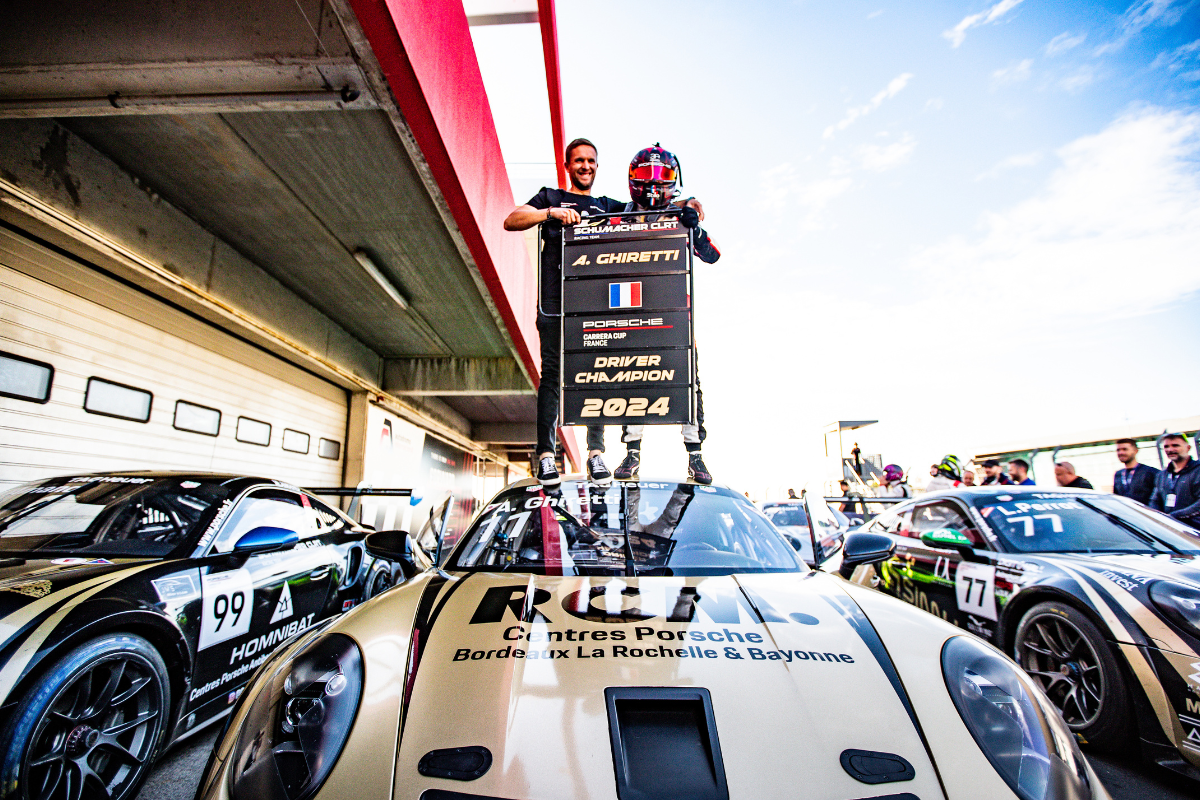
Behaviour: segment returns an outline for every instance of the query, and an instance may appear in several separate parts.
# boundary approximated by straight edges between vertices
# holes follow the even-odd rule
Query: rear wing
[[[365,522],[355,515],[359,510],[361,497],[400,497],[413,498],[416,490],[409,488],[377,488],[364,483],[356,487],[304,487],[305,491],[315,495],[319,495],[351,498],[349,505],[345,513],[350,517],[360,522]],[[378,511],[394,511],[394,508],[388,508],[389,504],[381,504],[376,514],[376,523],[379,516]],[[370,525],[379,529],[377,525]]]

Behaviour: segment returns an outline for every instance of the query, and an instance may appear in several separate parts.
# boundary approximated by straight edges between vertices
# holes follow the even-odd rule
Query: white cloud
[[[900,141],[884,145],[875,144],[859,146],[855,153],[859,167],[865,171],[882,172],[895,168],[907,162],[917,144],[911,136],[906,134]]]
[[[1152,67],[1159,68],[1164,66],[1170,71],[1175,73],[1188,80],[1200,80],[1200,39],[1160,54],[1153,63]]]
[[[869,20],[879,17],[885,13],[885,9],[880,9],[870,13],[867,17],[868,21]]]
[[[1186,0],[1142,0],[1129,7],[1120,19],[1117,35],[1110,41],[1098,47],[1095,51],[1096,56],[1121,49],[1132,38],[1151,25],[1156,24],[1171,26],[1177,23],[1189,4]]]
[[[975,177],[977,181],[997,178],[1002,174],[1011,170],[1033,166],[1041,162],[1042,156],[1041,152],[1036,151],[1028,153],[1012,155],[1000,161],[990,169]]]
[[[789,229],[794,233],[801,234],[824,229],[823,212],[834,199],[848,191],[853,183],[852,177],[836,174],[807,181],[798,175],[795,166],[788,161],[761,173],[757,200],[755,204],[756,210],[776,218],[787,217]]]
[[[1027,80],[1031,75],[1032,59],[1025,59],[1020,62],[1007,67],[995,70],[992,74],[993,83],[997,85],[1003,85]]]
[[[934,287],[922,303],[929,310],[953,308],[966,319],[1006,319],[1016,331],[1026,326],[1032,333],[1044,327],[1040,321],[1094,321],[1149,312],[1200,288],[1195,254],[1200,250],[1200,114],[1148,109],[1119,118],[1099,133],[1076,140],[1056,151],[1061,163],[1038,193],[1008,210],[985,214],[979,235],[954,237],[915,256],[910,266]]]
[[[941,110],[944,106],[944,100],[940,97],[934,97],[927,100],[925,107],[926,110],[932,110],[936,111]]]
[[[1089,66],[1084,66],[1059,80],[1058,85],[1066,91],[1074,93],[1090,85],[1095,79],[1095,75],[1093,69]]]
[[[965,17],[952,29],[943,32],[943,37],[949,40],[954,48],[959,47],[965,39],[966,31],[971,28],[992,23],[998,20],[1022,2],[1022,0],[1002,0],[985,11]]]
[[[878,93],[866,104],[848,109],[845,117],[837,123],[826,128],[823,135],[827,139],[831,139],[835,132],[844,130],[858,118],[866,115],[880,107],[884,101],[893,97],[903,90],[914,75],[910,73],[903,73],[890,81],[888,85]]]
[[[1073,35],[1069,32],[1065,32],[1055,37],[1045,46],[1044,51],[1047,56],[1055,56],[1067,51],[1083,43],[1087,36],[1086,32],[1078,35]]]

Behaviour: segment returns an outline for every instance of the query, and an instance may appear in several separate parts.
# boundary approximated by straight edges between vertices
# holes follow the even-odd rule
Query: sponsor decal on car
[[[43,598],[52,592],[52,583],[47,580],[34,580],[3,586],[0,590],[13,592],[19,594],[35,599]]]

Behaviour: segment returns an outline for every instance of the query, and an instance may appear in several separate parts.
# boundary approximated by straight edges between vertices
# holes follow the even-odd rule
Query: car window
[[[307,501],[313,512],[316,531],[316,536],[336,531],[340,531],[347,527],[349,523],[345,517],[337,511],[324,503],[302,494],[301,502]]]
[[[703,575],[756,572],[805,571],[794,550],[758,509],[739,494],[717,487],[652,482],[622,483],[603,489],[582,483],[564,482],[558,491],[548,492],[536,486],[517,487],[498,496],[476,519],[452,558],[452,568],[572,575],[626,574]]]
[[[1047,492],[1032,492],[976,498],[976,508],[1011,552],[1104,552],[1200,555],[1200,539],[1194,531],[1179,530],[1165,522],[1162,515],[1112,495]]]
[[[185,542],[193,541],[229,493],[219,480],[173,476],[95,475],[55,478],[18,488],[0,504],[0,551],[17,552],[45,551],[103,556],[164,556]]]
[[[776,505],[764,507],[763,512],[776,526],[806,526],[808,521],[803,508],[799,505]]]
[[[906,509],[898,513],[890,510],[877,515],[865,529],[872,532],[881,532],[912,537],[919,537],[919,533],[914,533],[911,528],[911,521],[912,509]]]
[[[910,535],[919,539],[922,532],[948,528],[964,535],[972,542],[973,547],[985,547],[982,536],[954,505],[948,502],[940,502],[931,504],[917,506],[913,514]]]
[[[284,490],[264,489],[253,491],[237,504],[212,545],[211,553],[229,553],[241,537],[255,528],[262,526],[278,527],[296,532],[302,540],[317,535],[313,512],[304,508],[298,495]]]

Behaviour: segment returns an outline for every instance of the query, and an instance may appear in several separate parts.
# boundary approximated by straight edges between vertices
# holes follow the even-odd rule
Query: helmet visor
[[[669,166],[662,164],[646,163],[631,167],[630,178],[636,180],[666,182],[673,182],[677,180],[677,170]]]

